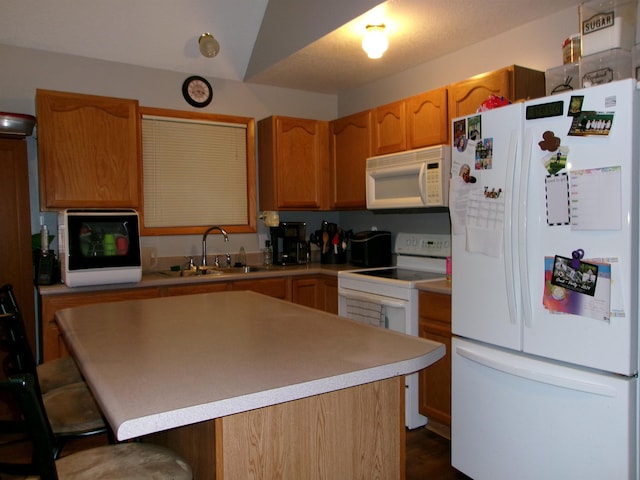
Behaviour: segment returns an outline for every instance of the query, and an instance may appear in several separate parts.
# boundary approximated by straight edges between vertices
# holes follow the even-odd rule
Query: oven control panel
[[[395,253],[401,255],[425,256],[434,257],[447,257],[451,255],[451,239],[450,235],[444,234],[427,234],[405,233],[398,233],[395,242]]]

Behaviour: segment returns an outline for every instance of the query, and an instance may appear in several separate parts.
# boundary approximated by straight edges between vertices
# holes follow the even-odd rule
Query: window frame
[[[247,224],[239,225],[221,225],[228,233],[255,233],[257,228],[256,162],[255,141],[255,119],[247,117],[186,111],[140,106],[138,118],[140,132],[142,132],[142,119],[144,115],[193,120],[238,124],[244,125],[246,129],[246,165],[247,199]],[[189,226],[163,227],[145,227],[144,222],[144,168],[142,142],[142,133],[139,140],[139,180],[140,202],[141,208],[139,213],[140,219],[140,236],[185,235],[202,234],[209,224]]]

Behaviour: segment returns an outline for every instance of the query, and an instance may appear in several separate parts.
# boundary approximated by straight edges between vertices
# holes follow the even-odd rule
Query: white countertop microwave
[[[435,146],[373,157],[368,158],[366,162],[366,191],[367,209],[393,209],[439,207],[448,207],[448,195],[451,164],[451,151],[448,145]]]

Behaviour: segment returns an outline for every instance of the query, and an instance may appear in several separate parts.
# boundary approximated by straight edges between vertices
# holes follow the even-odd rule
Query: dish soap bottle
[[[42,224],[40,233],[41,251],[46,253],[48,251],[49,247],[49,234],[48,229],[46,224]]]
[[[271,243],[268,239],[265,243],[265,247],[263,251],[263,262],[265,266],[268,266],[272,264],[273,257],[273,253],[271,245]]]

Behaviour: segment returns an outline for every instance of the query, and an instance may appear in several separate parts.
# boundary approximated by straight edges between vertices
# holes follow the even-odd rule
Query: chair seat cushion
[[[41,392],[44,394],[51,390],[75,383],[83,381],[83,378],[75,362],[71,356],[61,358],[45,362],[37,366],[37,371]]]
[[[56,461],[56,467],[60,480],[96,480],[111,479],[162,480],[167,479],[184,480],[192,480],[192,472],[190,466],[179,456],[170,450],[156,445],[133,442],[100,447],[82,451],[60,459]]]
[[[83,432],[88,433],[107,428],[100,410],[85,382],[78,382],[52,390],[42,396],[45,409],[53,432],[57,435],[77,435]]]

